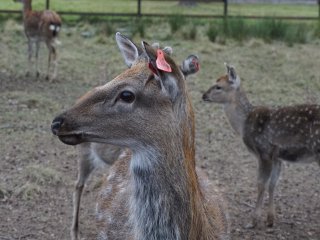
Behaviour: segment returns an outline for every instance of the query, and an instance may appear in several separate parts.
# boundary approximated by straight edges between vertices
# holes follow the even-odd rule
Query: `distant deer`
[[[246,146],[258,159],[258,194],[255,211],[251,223],[247,225],[248,228],[255,227],[261,215],[261,211],[265,189],[269,183],[269,202],[267,218],[267,226],[272,227],[274,223],[274,190],[281,171],[281,160],[285,160],[291,162],[304,162],[315,161],[320,164],[320,105],[306,105],[288,106],[274,109],[264,106],[253,106],[240,86],[240,77],[237,75],[234,67],[226,65],[227,69],[227,75],[220,77],[216,82],[203,96],[204,101],[219,103],[224,105],[224,110],[229,121],[234,130],[241,136]]]
[[[81,198],[82,193],[86,182],[93,171],[98,168],[105,164],[111,165],[115,161],[119,158],[120,154],[125,152],[121,147],[100,143],[83,143],[78,145],[79,164],[78,169],[78,178],[73,196],[73,214],[71,230],[71,240],[79,240],[79,214]],[[194,55],[190,55],[188,58],[183,61],[180,68],[185,77],[198,71],[199,69],[199,61],[198,57]],[[172,53],[172,47],[166,47],[162,50],[169,55],[173,54]],[[159,44],[155,42],[152,46],[159,48]]]
[[[46,45],[49,51],[48,64],[46,79],[50,79],[49,72],[50,74],[50,67],[52,60],[54,65],[52,79],[56,78],[57,70],[57,55],[55,47],[55,43],[58,43],[57,39],[59,32],[61,28],[61,19],[57,13],[53,11],[48,10],[40,11],[32,11],[32,0],[13,0],[16,2],[21,2],[23,5],[23,21],[25,34],[27,38],[28,42],[28,60],[29,68],[27,74],[28,76],[32,67],[33,45],[35,44],[36,49],[35,53],[36,63],[36,73],[38,78],[40,74],[38,63],[38,59],[40,44],[43,41]]]
[[[97,142],[111,144],[130,149],[128,153],[119,158],[112,166],[107,180],[101,191],[99,200],[97,204],[98,239],[126,239],[153,240],[164,239],[168,240],[179,239],[199,240],[228,239],[228,225],[223,203],[206,177],[196,172],[195,163],[194,118],[192,107],[185,82],[185,78],[182,71],[168,54],[143,42],[141,48],[137,46],[130,40],[117,32],[116,40],[125,61],[129,68],[107,84],[96,88],[85,95],[70,109],[61,114],[54,119],[51,126],[53,132],[64,143],[74,145],[86,142]]]

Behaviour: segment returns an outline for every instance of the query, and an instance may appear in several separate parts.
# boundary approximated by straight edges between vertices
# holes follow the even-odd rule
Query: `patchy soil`
[[[25,239],[39,240],[48,239],[69,239],[69,230],[72,213],[72,192],[77,173],[77,159],[76,148],[65,145],[51,134],[50,124],[54,116],[73,104],[77,98],[93,87],[102,84],[124,70],[125,66],[113,38],[102,35],[84,39],[79,28],[65,28],[60,39],[63,43],[58,49],[60,54],[59,73],[57,80],[53,82],[46,81],[43,74],[37,80],[34,73],[29,77],[25,76],[27,64],[26,43],[19,24],[9,21],[1,24],[0,49],[0,189],[0,240]],[[264,222],[266,218],[265,210],[261,223],[256,229],[249,230],[242,228],[250,219],[256,197],[256,161],[230,127],[220,106],[203,103],[200,96],[214,81],[217,77],[225,72],[223,62],[229,62],[236,66],[250,98],[256,104],[278,105],[302,103],[320,103],[320,60],[319,42],[289,47],[282,43],[265,44],[258,39],[240,43],[228,42],[224,45],[209,42],[205,36],[199,36],[196,41],[174,40],[163,40],[162,32],[149,30],[144,39],[151,41],[159,41],[174,47],[174,57],[180,61],[192,52],[200,56],[202,64],[201,73],[187,79],[196,114],[196,125],[197,163],[221,189],[228,201],[232,231],[232,239],[308,239],[313,240],[320,239],[320,167],[316,164],[285,164],[275,195],[277,218],[274,228],[266,228]],[[96,172],[90,181],[84,193],[81,212],[80,227],[83,239],[94,239],[95,223],[95,200],[101,176],[108,172],[106,167]],[[43,72],[47,61],[47,50],[42,46],[40,59]]]

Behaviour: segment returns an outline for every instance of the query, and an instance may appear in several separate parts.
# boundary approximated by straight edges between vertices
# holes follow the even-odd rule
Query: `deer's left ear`
[[[231,83],[234,88],[239,88],[240,86],[241,81],[239,76],[238,76],[234,67],[235,66],[230,65],[229,66],[226,62],[225,65],[227,69],[228,79],[230,83]]]
[[[161,85],[162,91],[164,91],[169,97],[173,103],[176,99],[180,91],[177,80],[174,75],[174,73],[172,69],[176,69],[178,67],[169,65],[174,64],[172,60],[166,54],[163,50],[159,49],[155,49],[147,43],[146,42],[142,42],[143,49],[145,52],[149,59],[149,67],[154,74],[156,79],[159,79]]]
[[[180,67],[181,70],[184,75],[185,76],[189,76],[187,75],[193,74],[199,71],[200,69],[199,58],[195,55],[190,55],[183,61]]]
[[[130,39],[123,35],[118,32],[116,34],[116,41],[124,59],[127,66],[130,68],[135,60],[139,57],[140,53],[139,54],[139,49]]]

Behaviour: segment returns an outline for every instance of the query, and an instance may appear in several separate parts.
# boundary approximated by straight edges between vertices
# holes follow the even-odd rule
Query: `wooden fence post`
[[[320,0],[318,0],[318,15],[320,21]]]
[[[138,0],[137,5],[138,3],[138,12],[137,13],[138,17],[141,17],[141,0]]]
[[[228,13],[228,0],[224,0],[224,17],[227,17]],[[317,0],[319,1],[320,1],[320,0]]]
[[[46,9],[48,10],[50,7],[50,0],[46,0]]]

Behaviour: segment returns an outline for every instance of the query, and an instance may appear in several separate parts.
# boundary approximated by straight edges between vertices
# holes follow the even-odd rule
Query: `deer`
[[[125,150],[120,147],[108,144],[98,143],[94,143],[83,143],[78,145],[78,177],[76,182],[74,191],[73,196],[73,207],[72,222],[71,226],[70,235],[72,240],[79,240],[79,215],[81,199],[82,193],[85,185],[90,176],[93,171],[106,165],[111,165],[123,154],[129,149]],[[186,78],[188,75],[196,73],[199,69],[199,58],[195,55],[191,55],[181,63],[180,69]],[[163,50],[166,54],[171,55],[173,51],[171,47],[167,46]],[[159,43],[153,43],[152,46],[156,48],[160,48]]]
[[[117,146],[108,144],[89,142],[79,144],[77,148],[78,156],[78,177],[75,186],[73,194],[73,210],[70,234],[72,240],[79,240],[79,215],[81,199],[85,184],[91,175],[96,169],[101,168],[107,165],[112,165],[121,155],[123,149]]]
[[[197,239],[201,240],[218,239],[229,239],[229,230],[228,217],[225,204],[219,192],[195,164],[195,126],[193,109],[186,85],[183,71],[170,56],[160,49],[155,48],[143,41],[140,48],[126,36],[116,33],[116,41],[126,64],[129,68],[104,85],[93,89],[83,96],[74,106],[58,115],[52,121],[51,130],[64,144],[76,145],[86,142],[95,142],[116,145],[130,150],[121,155],[113,164],[109,170],[109,174],[99,194],[96,207],[97,215],[97,239],[137,239],[142,240],[169,239]]]
[[[226,64],[227,74],[220,77],[216,80],[216,83],[205,92],[202,97],[204,101],[221,104],[223,105],[224,111],[231,126],[234,130],[242,139],[248,150],[255,155],[258,160],[257,187],[257,197],[255,209],[250,222],[244,227],[249,228],[255,228],[258,222],[261,217],[262,207],[265,190],[268,188],[269,198],[266,225],[271,228],[274,224],[275,213],[274,204],[274,193],[277,182],[280,176],[282,161],[292,162],[316,162],[320,163],[320,105],[310,105],[306,104],[280,107],[275,108],[264,106],[253,106],[241,86],[241,80],[234,67]]]
[[[16,2],[21,2],[23,5],[23,19],[24,31],[27,39],[28,45],[28,70],[26,74],[29,77],[32,66],[33,46],[35,45],[36,72],[37,79],[40,75],[40,72],[38,62],[40,43],[43,42],[45,43],[49,51],[47,72],[46,77],[47,80],[52,80],[56,78],[57,72],[57,54],[55,45],[60,43],[57,38],[61,29],[62,22],[60,16],[55,12],[50,10],[38,11],[32,11],[32,0],[13,0]],[[51,67],[51,62],[53,62],[53,73],[51,78],[49,74]]]

